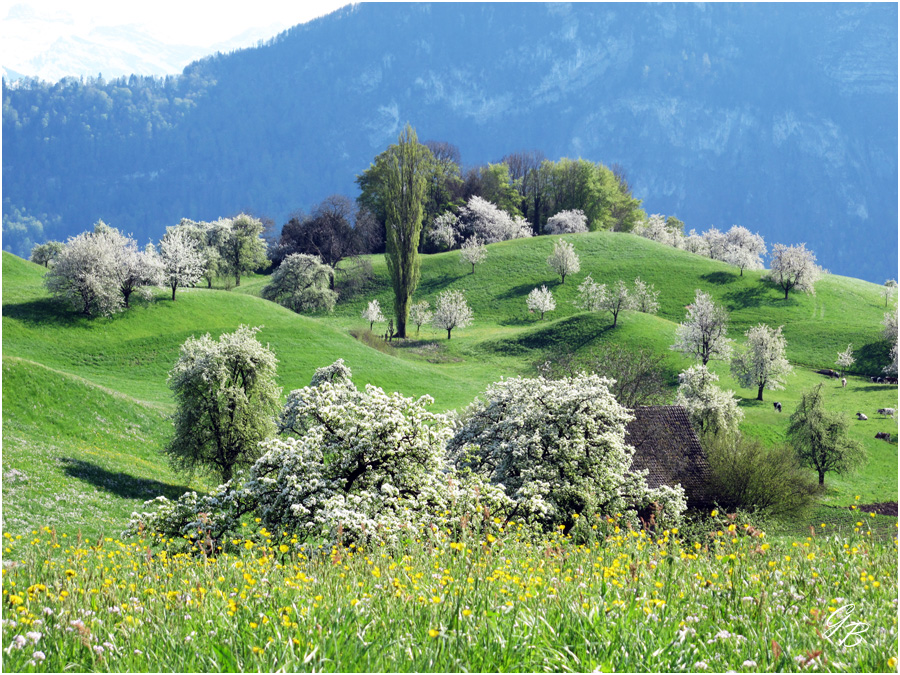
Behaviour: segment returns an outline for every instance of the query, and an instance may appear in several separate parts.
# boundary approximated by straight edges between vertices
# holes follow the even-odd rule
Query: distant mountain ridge
[[[260,47],[204,59],[189,66],[178,79],[4,87],[3,138],[4,248],[14,251],[13,211],[45,222],[43,236],[60,238],[85,229],[99,217],[142,238],[157,238],[183,216],[209,220],[244,208],[282,223],[296,208],[307,208],[333,192],[356,194],[354,179],[409,121],[422,139],[446,140],[459,146],[465,164],[496,161],[509,152],[539,148],[551,159],[567,156],[623,165],[646,211],[675,215],[696,230],[742,224],[773,242],[806,242],[831,271],[879,282],[897,275],[897,6],[889,4],[661,5],[637,4],[360,4],[293,28]]]

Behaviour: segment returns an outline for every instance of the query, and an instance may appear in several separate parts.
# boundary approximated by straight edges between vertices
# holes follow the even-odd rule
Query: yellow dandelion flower
[[[283,544],[282,543],[279,547],[279,551],[282,553],[285,553],[289,551],[289,547],[287,545]]]
[[[711,513],[711,516],[714,517],[718,515],[718,511],[714,509]]]
[[[473,612],[469,609],[467,608],[462,611],[462,615],[466,617],[470,616],[472,613]]]
[[[437,638],[440,634],[438,630],[433,629],[429,629],[429,636],[432,638]]]

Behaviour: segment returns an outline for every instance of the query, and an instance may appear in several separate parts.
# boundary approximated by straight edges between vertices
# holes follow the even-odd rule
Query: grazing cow
[[[847,384],[847,382],[846,378],[841,378],[842,388],[845,388]]]
[[[782,405],[781,403],[777,401],[773,403],[773,407],[776,412],[782,412]]]
[[[863,421],[868,420],[868,417],[864,414],[860,412],[856,413],[858,420]]]
[[[878,409],[878,413],[885,417],[889,417],[893,418],[895,414],[895,408],[881,408],[883,409]]]
[[[891,441],[891,433],[887,432],[878,432],[875,436],[876,439],[881,439],[886,441],[889,442]]]

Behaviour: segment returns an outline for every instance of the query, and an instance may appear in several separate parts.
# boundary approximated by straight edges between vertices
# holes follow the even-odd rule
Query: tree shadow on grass
[[[2,315],[32,325],[42,324],[40,325],[55,324],[61,326],[87,325],[89,322],[109,320],[101,317],[93,319],[78,313],[57,300],[49,298],[13,304],[3,304]]]
[[[528,284],[520,284],[510,288],[504,292],[497,295],[497,299],[504,299],[525,298],[535,287],[540,287],[530,283]],[[550,286],[553,284],[545,284],[544,285]]]
[[[468,271],[457,275],[442,274],[442,275],[420,280],[416,290],[416,298],[420,299],[426,296],[436,295],[441,291],[445,290],[450,284],[466,276],[472,276]]]
[[[192,489],[187,486],[174,485],[151,479],[139,478],[123,472],[113,472],[93,463],[68,457],[59,458],[63,465],[63,471],[69,476],[91,484],[98,488],[126,499],[145,500],[152,499],[158,496],[164,496],[170,499],[176,499]]]
[[[720,285],[729,284],[738,280],[739,276],[731,272],[721,271],[713,272],[700,276],[700,278],[709,283]]]

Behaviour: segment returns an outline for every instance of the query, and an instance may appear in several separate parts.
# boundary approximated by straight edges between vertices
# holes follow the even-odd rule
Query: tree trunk
[[[475,272],[475,263],[471,263],[472,265],[472,269],[471,273],[474,274]]]
[[[758,389],[758,393],[757,400],[759,401],[763,401],[763,393],[764,385],[760,384]]]
[[[406,317],[397,317],[397,328],[395,333],[393,333],[393,337],[396,337],[406,339]]]
[[[818,470],[819,480],[819,484],[820,486],[824,486],[825,471],[823,470]]]
[[[228,465],[222,468],[222,482],[225,483],[231,480],[233,475],[232,466]]]
[[[176,298],[175,297],[176,292],[177,284],[173,284],[175,285],[172,285],[172,301],[175,301]]]
[[[132,292],[133,291],[129,291],[127,292],[123,292],[124,300],[124,305],[126,309],[129,308],[129,298]]]
[[[235,286],[239,286],[240,284],[240,275],[238,272],[235,276]]]
[[[789,288],[785,288],[785,295],[784,299],[787,300],[788,298],[789,292]]]
[[[448,333],[448,340],[451,339],[451,330],[453,330],[449,328],[447,329]]]

